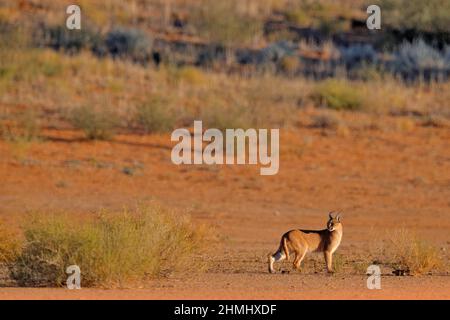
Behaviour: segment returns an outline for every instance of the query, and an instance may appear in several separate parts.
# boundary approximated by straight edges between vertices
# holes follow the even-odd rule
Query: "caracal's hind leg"
[[[303,249],[303,250],[296,251],[296,254],[295,259],[293,263],[294,268],[298,270],[300,270],[301,263],[303,260],[306,254],[307,250]]]
[[[286,256],[282,250],[278,250],[275,254],[271,255],[269,255],[269,271],[270,273],[274,273],[274,267],[273,269],[274,262],[278,262],[283,260],[287,257]]]

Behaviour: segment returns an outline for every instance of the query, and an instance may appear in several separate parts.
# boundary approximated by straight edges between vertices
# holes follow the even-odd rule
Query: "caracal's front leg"
[[[328,273],[333,273],[332,264],[332,253],[329,251],[325,251],[324,254],[326,265]]]

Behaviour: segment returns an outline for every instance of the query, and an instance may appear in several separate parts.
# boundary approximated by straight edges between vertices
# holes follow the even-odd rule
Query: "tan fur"
[[[300,269],[300,265],[305,256],[309,252],[323,252],[328,272],[333,272],[332,267],[332,256],[339,246],[343,235],[343,229],[339,214],[334,217],[330,212],[326,230],[292,230],[286,233],[282,236],[278,250],[273,254],[269,256],[269,272],[274,273],[273,264],[274,262],[286,259],[289,261],[290,253],[295,253],[295,258],[293,264],[295,269]]]

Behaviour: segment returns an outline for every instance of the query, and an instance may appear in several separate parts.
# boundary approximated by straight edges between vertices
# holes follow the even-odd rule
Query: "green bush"
[[[155,98],[144,104],[137,107],[136,112],[136,120],[140,126],[144,129],[146,133],[160,133],[167,132],[173,129],[176,119],[172,112],[169,109],[167,103],[164,99]]]
[[[246,129],[254,126],[255,122],[249,113],[249,110],[244,106],[223,106],[219,103],[220,104],[216,104],[210,105],[201,110],[201,119],[203,120],[203,124],[205,128],[216,128],[223,131],[227,129],[239,128]]]
[[[313,100],[318,104],[326,107],[331,109],[340,110],[358,110],[362,109],[364,103],[363,96],[359,93],[357,89],[348,82],[343,80],[330,79],[322,82],[318,84],[314,91],[312,95]]]
[[[134,212],[125,211],[117,214],[110,214],[103,212],[94,219],[81,222],[64,215],[36,215],[24,227],[25,239],[23,249],[11,270],[13,278],[22,286],[64,286],[67,278],[66,268],[71,265],[79,265],[81,272],[81,285],[85,287],[99,286],[103,287],[129,285],[142,282],[149,278],[162,275],[194,265],[190,257],[202,245],[202,233],[195,230],[187,218],[174,215],[157,206],[139,208]]]
[[[84,106],[73,109],[69,119],[71,123],[75,128],[83,130],[83,131],[88,139],[103,140],[107,140],[111,139],[114,135],[115,128],[119,122],[117,115],[109,109],[96,110],[92,107]]]

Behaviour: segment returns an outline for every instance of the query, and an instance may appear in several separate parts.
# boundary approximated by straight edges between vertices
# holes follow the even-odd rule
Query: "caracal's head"
[[[329,215],[329,219],[327,223],[327,229],[331,232],[341,227],[341,221],[339,212],[338,214],[336,214],[333,218],[333,212],[330,212]]]

